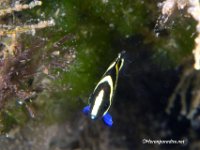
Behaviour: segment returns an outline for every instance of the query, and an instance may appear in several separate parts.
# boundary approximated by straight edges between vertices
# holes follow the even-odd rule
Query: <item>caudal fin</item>
[[[102,117],[104,118],[102,118],[104,123],[108,126],[111,127],[113,124],[112,116],[108,113],[107,113]]]

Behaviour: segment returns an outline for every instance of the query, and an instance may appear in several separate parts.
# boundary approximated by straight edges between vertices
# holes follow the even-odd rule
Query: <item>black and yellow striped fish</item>
[[[111,126],[112,126],[113,122],[112,117],[108,112],[113,100],[114,94],[117,86],[118,78],[120,72],[124,64],[124,59],[125,51],[122,51],[122,52],[118,54],[118,56],[111,64],[103,75],[101,79],[96,86],[92,94],[90,95],[89,100],[89,105],[85,107],[84,106],[83,112],[90,117],[90,119],[94,120],[99,118],[103,118],[102,119],[106,125]]]

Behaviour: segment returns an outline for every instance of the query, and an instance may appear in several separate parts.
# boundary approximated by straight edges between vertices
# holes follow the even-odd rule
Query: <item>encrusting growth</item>
[[[40,29],[55,25],[55,23],[53,19],[52,19],[45,21],[41,21],[36,24],[24,25],[6,25],[4,24],[0,25],[0,35],[1,39],[5,39],[6,40],[1,40],[0,61],[0,110],[4,107],[5,101],[9,98],[13,96],[15,96],[15,97],[23,100],[34,95],[36,93],[30,89],[21,89],[20,87],[22,82],[23,83],[26,79],[27,81],[27,76],[33,76],[37,68],[37,63],[36,65],[33,61],[31,64],[31,59],[37,51],[36,49],[28,49],[24,50],[19,41],[20,41],[20,35],[23,33],[30,32],[35,33],[35,29]],[[6,16],[6,15],[17,11],[21,11],[27,9],[31,9],[42,4],[42,2],[37,0],[35,0],[27,4],[22,4],[21,5],[19,1],[16,1],[13,7],[9,7],[4,9],[0,9],[0,17],[2,17]]]
[[[17,33],[19,34],[35,30],[36,29],[40,29],[45,28],[50,26],[54,26],[55,24],[54,20],[52,19],[47,21],[42,21],[36,24],[27,25],[21,26],[9,26],[9,30],[8,28],[6,29],[4,29],[4,28],[0,30],[0,36],[4,36],[11,35]]]
[[[162,26],[167,22],[169,17],[173,14],[176,9],[181,10],[186,8],[189,15],[190,14],[197,22],[196,30],[198,34],[196,38],[195,39],[195,48],[193,49],[194,59],[195,60],[194,67],[196,70],[200,70],[200,1],[198,0],[166,0],[160,5],[162,10],[161,9],[162,14],[159,18],[157,22],[156,26]]]
[[[178,83],[171,96],[168,100],[169,101],[168,105],[166,109],[166,112],[171,115],[178,115],[178,119],[186,118],[190,120],[191,125],[196,129],[199,129],[199,125],[200,101],[200,94],[199,90],[200,76],[199,72],[195,70],[200,70],[200,1],[198,0],[165,0],[161,5],[162,13],[157,22],[156,27],[160,27],[159,26],[163,27],[168,20],[168,18],[174,14],[175,14],[175,10],[186,10],[187,14],[188,14],[196,21],[197,21],[196,29],[197,35],[195,39],[195,46],[193,50],[194,60],[194,69],[190,67],[190,62],[186,61],[187,62],[183,62],[184,64],[181,68],[182,72],[180,77],[180,81]]]
[[[196,38],[195,39],[195,47],[193,51],[194,57],[195,57],[195,61],[194,68],[198,70],[200,69],[200,1],[198,0],[189,0],[189,4],[188,13],[190,13],[197,22],[196,31],[197,29],[198,34]]]
[[[35,7],[35,6],[39,6],[43,4],[42,3],[41,1],[33,1],[28,4],[21,4],[18,2],[16,2],[14,7],[7,8],[5,9],[1,9],[0,12],[0,17],[16,11],[21,11],[27,9],[31,9]]]

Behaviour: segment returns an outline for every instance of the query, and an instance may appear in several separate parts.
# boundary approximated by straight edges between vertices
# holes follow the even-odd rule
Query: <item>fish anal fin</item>
[[[90,106],[88,105],[89,106],[85,106],[82,111],[85,115],[88,115],[90,111]]]

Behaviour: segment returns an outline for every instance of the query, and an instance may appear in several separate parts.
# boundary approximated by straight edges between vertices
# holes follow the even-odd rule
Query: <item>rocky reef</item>
[[[176,149],[196,150],[200,148],[199,141],[199,131],[200,127],[199,114],[199,63],[199,20],[198,16],[199,5],[198,1],[180,0],[153,1],[129,0],[122,1],[108,0],[50,0],[46,1],[30,0],[1,0],[0,5],[0,126],[0,140],[1,150],[39,150],[120,150],[147,149],[151,150]],[[124,68],[119,77],[119,81],[113,103],[110,110],[112,114],[114,123],[112,128],[106,127],[101,120],[92,121],[83,115],[81,111],[86,104],[90,94],[106,69],[122,50],[126,51],[127,55]],[[164,140],[180,141],[179,144],[152,143],[152,141],[160,141]]]

